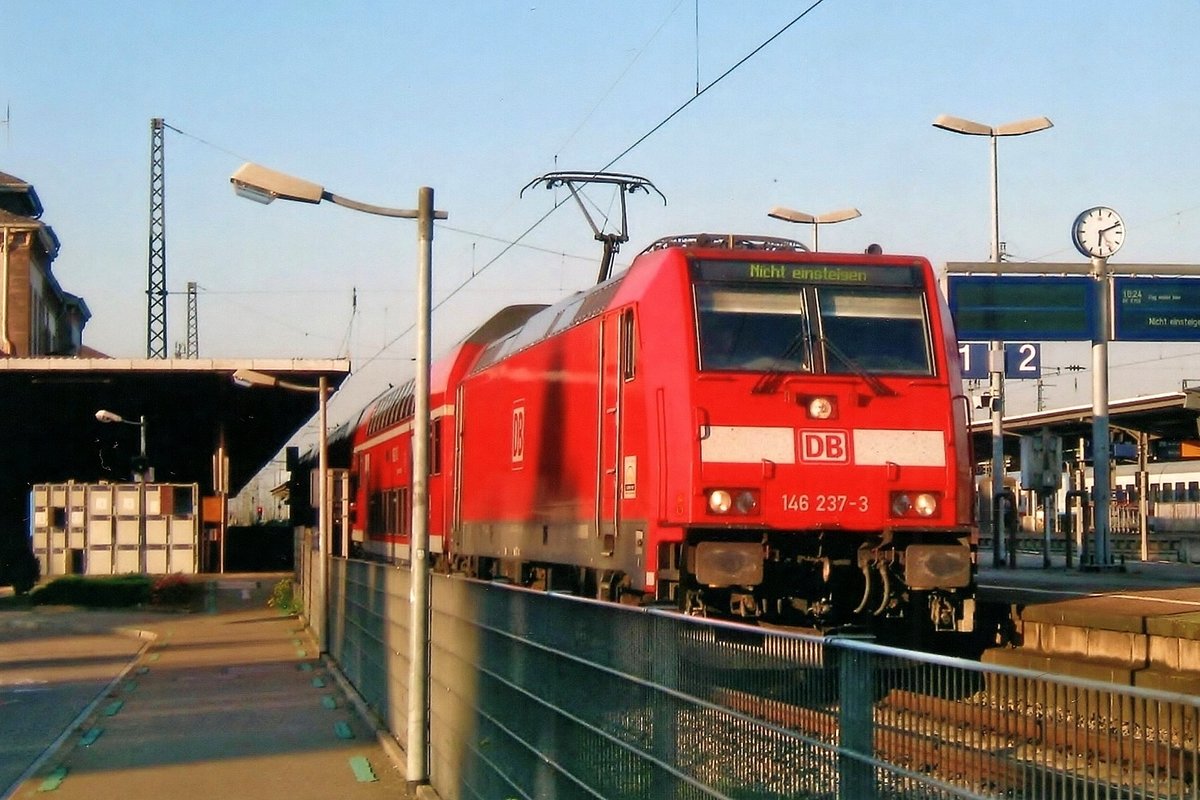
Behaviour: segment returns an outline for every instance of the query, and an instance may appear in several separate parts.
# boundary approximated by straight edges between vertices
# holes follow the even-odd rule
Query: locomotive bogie
[[[969,607],[963,606],[963,599],[973,596],[974,556],[968,530],[957,535],[943,531],[907,531],[868,535],[848,535],[844,532],[756,531],[692,530],[683,551],[685,607],[696,613],[759,618],[773,623],[828,628],[852,625],[875,628],[884,620],[928,621],[934,630],[969,630],[972,622]]]

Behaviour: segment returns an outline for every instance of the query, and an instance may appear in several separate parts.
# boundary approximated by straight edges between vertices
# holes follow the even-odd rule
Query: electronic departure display
[[[949,305],[959,339],[1071,341],[1089,341],[1094,339],[1098,326],[1098,316],[1094,300],[1095,282],[1088,276],[1067,276],[950,275],[947,280]]]
[[[1114,281],[1114,301],[1113,305],[1114,339],[1122,341],[1191,342],[1200,341],[1200,278],[1132,277],[1116,277]]]

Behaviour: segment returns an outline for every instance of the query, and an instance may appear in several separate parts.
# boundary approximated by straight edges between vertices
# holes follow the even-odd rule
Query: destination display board
[[[1098,316],[1094,300],[1095,282],[1088,276],[983,275],[949,275],[947,279],[947,298],[959,339],[1070,341],[1091,341],[1096,333]]]
[[[854,264],[821,264],[761,261],[696,260],[692,266],[693,276],[700,280],[731,281],[754,283],[776,283],[910,287],[920,287],[922,283],[922,272],[919,266],[906,266]]]
[[[1114,277],[1113,282],[1113,339],[1120,341],[1166,342],[1200,342],[1200,278],[1174,277]]]

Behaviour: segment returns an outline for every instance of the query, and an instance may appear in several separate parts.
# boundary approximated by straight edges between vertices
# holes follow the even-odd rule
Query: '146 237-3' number
[[[867,496],[863,495],[856,497],[840,494],[784,494],[782,498],[784,511],[806,512],[813,511],[820,513],[851,511],[866,512],[869,504]]]

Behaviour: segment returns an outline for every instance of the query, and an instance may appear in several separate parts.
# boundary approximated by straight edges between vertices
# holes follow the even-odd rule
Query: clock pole
[[[1094,289],[1093,307],[1097,326],[1092,335],[1093,417],[1092,443],[1093,457],[1093,506],[1094,550],[1091,563],[1094,568],[1103,569],[1113,566],[1110,545],[1110,510],[1111,490],[1108,363],[1107,346],[1111,331],[1111,274],[1106,261],[1121,248],[1125,237],[1124,221],[1114,209],[1098,205],[1079,213],[1072,226],[1073,242],[1079,253],[1090,258]],[[1086,567],[1081,557],[1081,568]]]
[[[1092,447],[1093,453],[1094,563],[1099,569],[1112,566],[1109,537],[1110,523],[1110,499],[1111,495],[1108,363],[1108,342],[1110,330],[1110,313],[1111,279],[1106,256],[1092,255],[1091,259],[1095,290],[1096,328],[1092,341],[1093,413]]]

